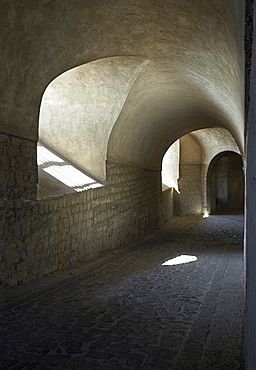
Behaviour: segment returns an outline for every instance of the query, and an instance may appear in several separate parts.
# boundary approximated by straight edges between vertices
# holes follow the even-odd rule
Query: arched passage
[[[214,157],[209,166],[207,177],[207,184],[208,206],[209,214],[218,211],[228,210],[243,209],[244,203],[244,176],[242,159],[240,155],[231,151],[227,151],[221,153]]]
[[[218,126],[227,128],[232,134],[242,152],[244,135],[243,117],[244,109],[243,82],[244,67],[243,36],[244,22],[242,1],[208,0],[202,7],[202,1],[140,1],[115,0],[90,2],[61,0],[36,2],[25,0],[21,2],[5,2],[1,8],[4,34],[2,38],[2,57],[6,68],[2,70],[1,88],[2,94],[1,103],[1,162],[4,168],[1,172],[2,189],[6,199],[25,200],[34,199],[37,182],[36,147],[38,136],[38,116],[41,98],[49,83],[66,71],[79,66],[94,64],[96,68],[79,75],[71,89],[77,93],[76,88],[79,84],[84,86],[88,76],[92,71],[93,83],[88,90],[92,104],[89,110],[83,95],[76,96],[70,105],[64,90],[64,107],[69,109],[69,124],[64,131],[62,125],[56,132],[66,137],[61,144],[68,150],[72,149],[70,142],[79,144],[82,164],[86,161],[104,177],[104,160],[113,161],[108,170],[109,180],[107,186],[87,193],[36,203],[25,202],[25,214],[14,204],[3,204],[2,209],[9,228],[9,215],[5,213],[10,207],[17,220],[31,226],[25,229],[23,224],[13,230],[5,231],[5,245],[12,245],[16,252],[4,257],[10,278],[20,281],[24,278],[63,268],[68,264],[95,255],[109,246],[134,240],[161,224],[165,218],[162,199],[160,175],[162,157],[170,145],[177,139],[193,130]],[[94,105],[96,97],[108,87],[107,96],[118,84],[119,78],[131,80],[124,94],[117,89],[117,93]],[[114,68],[104,68],[104,74],[98,66],[112,58],[122,58],[122,64],[113,63]],[[86,152],[88,141],[96,146],[99,156],[94,158],[93,146]],[[131,61],[137,71],[133,76],[126,68]],[[55,115],[50,115],[48,129],[55,125]],[[29,248],[24,262],[22,242]],[[97,120],[96,113],[102,118],[110,117],[109,121]],[[113,103],[114,110],[109,115],[109,102]],[[70,159],[73,163],[77,152],[71,152]],[[41,253],[33,249],[34,245],[40,245]],[[26,265],[30,258],[33,263],[33,274],[30,263]],[[88,130],[83,130],[89,121]],[[64,108],[64,119],[68,118]],[[69,91],[68,98],[74,97]],[[98,83],[99,89],[93,90]],[[138,68],[135,59],[139,60]]]
[[[169,183],[169,187],[173,186],[177,190],[174,193],[174,212],[176,215],[197,214],[207,214],[207,174],[209,166],[213,159],[221,153],[226,152],[232,152],[240,154],[239,149],[234,139],[228,130],[218,127],[194,131],[181,137],[176,143],[172,145],[166,153],[163,159],[162,172],[162,177],[164,186],[164,190]]]
[[[161,162],[164,154],[173,142],[181,137],[193,131],[206,128],[221,127],[229,129],[242,151],[243,146],[242,142],[232,127],[234,122],[238,117],[230,117],[227,106],[216,104],[219,97],[209,89],[201,89],[196,79],[184,75],[182,71],[178,70],[174,74],[165,63],[159,63],[157,67],[151,62],[138,77],[132,87],[110,135],[107,156],[108,160],[120,162],[157,170],[161,169]]]
[[[229,116],[231,126],[242,147],[243,135],[242,123],[243,115],[243,30],[244,26],[243,9],[243,2],[239,0],[232,2],[228,0],[207,0],[205,7],[200,0],[191,3],[168,1],[135,1],[131,3],[124,0],[95,1],[90,3],[77,0],[72,3],[66,0],[37,2],[26,1],[18,2],[4,2],[1,7],[4,35],[2,39],[2,52],[6,67],[1,82],[2,98],[0,103],[1,109],[1,131],[32,140],[37,140],[38,113],[40,102],[43,92],[50,82],[62,73],[77,66],[104,58],[119,56],[127,58],[133,56],[152,61],[159,83],[164,82],[166,74],[162,75],[166,70],[173,78],[169,87],[175,91],[181,72],[184,76],[183,94],[187,89],[186,81],[193,81],[199,88],[203,89],[202,94],[207,95]],[[143,95],[145,86],[141,86]]]
[[[21,281],[25,278],[49,272],[85,257],[85,245],[95,253],[105,248],[114,232],[119,243],[122,236],[126,242],[137,236],[139,228],[144,225],[145,232],[152,229],[152,224],[157,226],[157,217],[146,212],[141,206],[141,200],[145,200],[145,194],[139,192],[133,203],[133,184],[141,180],[141,189],[152,180],[152,172],[143,172],[143,176],[135,171],[138,167],[159,169],[162,155],[170,144],[179,137],[195,129],[217,125],[228,128],[235,138],[242,152],[244,133],[244,77],[244,0],[175,1],[105,0],[87,2],[79,0],[25,1],[3,1],[1,7],[1,27],[3,34],[1,41],[1,50],[4,67],[1,71],[1,146],[1,188],[4,195],[1,211],[6,222],[3,231],[4,240],[1,250],[5,272],[3,280]],[[127,193],[130,204],[113,199],[113,194],[119,193],[113,188],[111,194],[104,194],[105,189],[92,194],[61,200],[57,203],[47,202],[34,204],[27,202],[21,207],[20,199],[31,199],[36,182],[36,166],[34,161],[38,136],[38,111],[43,91],[54,78],[69,69],[92,61],[116,56],[135,57],[150,61],[152,67],[138,76],[137,83],[132,86],[117,121],[113,114],[111,137],[107,147],[110,160],[132,165],[136,168],[129,168],[134,178]],[[121,167],[117,169],[126,173],[118,179],[120,199],[127,190],[127,173]],[[159,195],[152,187],[147,187],[147,194]],[[152,209],[152,201],[148,195],[146,208]],[[137,215],[143,215],[137,222],[139,227],[132,225]],[[127,210],[131,211],[130,224],[126,221]],[[10,254],[6,254],[5,245],[11,246]],[[114,183],[117,168],[112,169]],[[130,227],[131,238],[124,232]],[[120,214],[112,214],[118,208]],[[80,216],[75,207],[80,207]],[[85,212],[88,217],[85,223],[84,216]],[[15,202],[6,203],[9,198]],[[111,201],[114,205],[109,209]],[[41,246],[37,250],[33,246]],[[74,209],[70,210],[70,203]]]

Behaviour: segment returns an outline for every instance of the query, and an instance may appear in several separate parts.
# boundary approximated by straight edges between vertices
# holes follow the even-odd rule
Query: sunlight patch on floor
[[[196,256],[186,255],[181,255],[166,261],[161,265],[164,266],[169,266],[182,264],[196,261],[197,259],[197,257]]]

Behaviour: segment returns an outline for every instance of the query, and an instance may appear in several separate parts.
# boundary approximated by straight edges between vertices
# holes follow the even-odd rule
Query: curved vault
[[[198,130],[190,134],[199,142],[202,152],[202,164],[209,165],[213,158],[220,153],[228,151],[237,153],[237,154],[241,155],[239,148],[233,137],[228,130],[221,128],[215,127],[217,128],[210,129]]]
[[[115,4],[111,17],[119,20],[115,25],[119,25],[114,35],[106,29],[104,33],[104,46],[109,51],[102,54],[99,51],[85,57],[82,52],[76,63],[96,60],[66,72],[53,81],[46,90],[42,102],[40,117],[40,139],[86,172],[103,181],[105,180],[105,160],[131,164],[138,166],[160,170],[162,157],[170,145],[178,138],[192,131],[208,127],[223,127],[230,131],[242,152],[244,135],[243,116],[243,63],[243,1],[210,0],[202,7],[202,1],[194,1],[193,12],[187,2],[174,2],[170,0],[161,8],[157,2],[135,2],[133,10]],[[120,19],[129,20],[129,33],[120,25]],[[135,17],[135,13],[141,16],[141,22]],[[63,54],[66,67],[69,62]],[[124,17],[119,19],[119,12]]]
[[[164,156],[162,162],[162,181],[165,186],[170,187],[174,187],[178,192],[179,166],[181,162],[196,164],[195,157],[196,153],[192,144],[191,146],[189,138],[195,139],[200,149],[200,160],[196,163],[199,163],[208,167],[214,157],[216,157],[220,153],[228,151],[240,154],[240,151],[233,137],[227,129],[217,127],[215,128],[211,128],[194,131],[180,138],[183,139],[181,149],[180,146],[180,140],[178,140],[169,147]]]
[[[108,140],[110,133],[123,105],[132,84],[147,62],[140,58],[129,58],[118,57],[99,60],[81,66],[68,71],[57,78],[47,87],[42,100],[39,123],[39,139],[45,144],[86,172],[103,181],[105,177],[105,164]]]
[[[205,128],[220,126],[230,130],[241,148],[243,148],[243,136],[235,128],[240,126],[243,121],[242,113],[239,107],[234,107],[232,99],[224,88],[221,91],[219,86],[214,86],[213,80],[203,81],[200,85],[199,81],[203,77],[199,75],[196,82],[193,74],[172,68],[166,63],[156,63],[151,62],[138,77],[132,88],[121,112],[111,134],[108,150],[108,159],[154,169],[160,169],[162,157],[169,146],[180,137],[192,131]]]

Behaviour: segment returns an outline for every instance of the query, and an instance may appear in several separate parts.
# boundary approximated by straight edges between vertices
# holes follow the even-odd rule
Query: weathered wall
[[[186,135],[182,137],[181,142],[180,150],[177,150],[178,141],[170,147],[163,159],[162,168],[162,172],[163,184],[168,185],[168,181],[175,189],[174,195],[175,203],[174,211],[175,215],[192,214],[215,212],[216,208],[216,177],[211,170],[211,177],[208,170],[211,161],[222,152],[233,152],[230,158],[229,176],[233,178],[229,181],[229,208],[243,208],[244,176],[242,168],[242,163],[238,146],[229,131],[223,128],[216,127],[216,128],[198,130]],[[232,161],[233,155],[237,158],[238,163]],[[174,178],[179,179],[177,183]],[[219,184],[222,185],[221,179]]]
[[[251,1],[247,0],[247,4],[253,13],[253,41],[252,50],[251,71],[250,86],[248,86],[250,99],[248,118],[248,122],[246,156],[246,197],[245,206],[246,210],[245,227],[245,257],[246,279],[246,309],[245,332],[246,366],[246,370],[251,370],[256,368],[256,318],[255,314],[256,306],[256,250],[255,246],[256,236],[256,229],[255,225],[256,219],[255,215],[256,213],[256,162],[256,147],[255,143],[256,139],[256,7],[254,4],[254,9]],[[250,71],[247,66],[247,72],[250,77]]]
[[[202,153],[202,191],[203,195],[202,204],[202,210],[205,215],[212,211],[215,211],[216,207],[216,192],[214,189],[216,184],[215,178],[208,178],[208,172],[209,166],[212,160],[220,153],[226,151],[231,151],[236,153],[241,154],[237,145],[237,144],[229,131],[223,128],[217,127],[216,128],[206,129],[194,131],[192,134],[200,144]],[[209,191],[210,188],[212,192],[212,197]]]
[[[228,188],[229,178],[228,174],[229,166],[229,161],[227,156],[225,156],[220,158],[218,162],[216,164],[216,208],[217,210],[228,209]]]
[[[102,181],[106,180],[105,162],[109,137],[114,124],[120,112],[131,87],[147,63],[143,58],[127,57],[115,57],[101,59],[70,70],[57,77],[47,88],[42,99],[39,123],[39,138],[45,144],[89,174]]]
[[[229,194],[228,201],[228,208],[231,209],[243,209],[244,207],[244,176],[243,165],[242,160],[240,156],[232,153],[232,155],[229,155],[229,173],[228,194]]]
[[[99,136],[108,127],[107,133],[111,132],[107,159],[142,167],[160,170],[163,154],[175,140],[195,129],[219,126],[228,128],[243,149],[244,65],[243,38],[244,22],[244,0],[188,0],[178,1],[132,0],[110,0],[88,1],[74,0],[34,1],[30,0],[14,1],[1,1],[0,34],[1,61],[4,68],[0,69],[1,106],[0,123],[2,132],[38,141],[38,116],[41,99],[46,88],[56,77],[73,68],[91,62],[102,65],[104,59],[120,57],[128,59],[120,64],[126,89],[114,87],[119,74],[114,77],[112,70],[109,77],[103,79],[104,83],[108,80],[108,93],[122,109],[107,126],[97,124]],[[99,120],[107,112],[105,94],[101,92],[101,82],[94,76],[83,82],[94,82],[87,90],[95,104],[94,97],[103,95],[103,100],[97,102],[95,112],[100,112],[99,117],[90,116],[92,110],[77,115],[83,125],[88,125],[87,135],[92,127],[90,123]],[[81,132],[68,125],[69,135],[65,138],[67,146],[77,142]],[[138,74],[140,67],[128,68],[130,56],[149,61]],[[73,105],[68,112],[64,109],[66,115],[70,114],[68,124],[73,121]],[[108,73],[109,69],[99,68],[99,74]],[[94,131],[89,142],[94,142],[96,135]],[[86,148],[87,139],[81,147]],[[55,130],[59,133],[59,122]],[[129,68],[132,74],[126,75]],[[103,144],[101,149],[107,149]]]
[[[215,127],[215,128],[199,130],[193,132],[192,135],[200,144],[202,152],[202,163],[208,166],[213,159],[217,155],[221,152],[228,151],[237,152],[235,153],[241,154],[237,145],[234,138],[228,130],[220,127]]]
[[[180,140],[180,176],[178,181],[180,194],[175,193],[174,211],[176,215],[202,214],[202,183],[201,179],[202,173],[202,161],[201,148],[199,144],[192,135],[184,135]]]
[[[37,194],[36,183],[37,185],[37,166],[36,149],[37,143],[32,141],[17,137],[0,133],[0,196],[1,200],[22,198],[27,199],[35,199]]]
[[[95,257],[101,252],[138,240],[158,227],[172,215],[172,188],[162,193],[160,172],[142,169],[114,163],[107,165],[107,186],[96,189],[92,189],[81,193],[70,194],[56,198],[51,198],[40,201],[23,199],[18,197],[10,199],[1,198],[0,249],[0,283],[10,285],[24,282],[49,273],[56,270],[63,269],[79,261],[85,261]]]

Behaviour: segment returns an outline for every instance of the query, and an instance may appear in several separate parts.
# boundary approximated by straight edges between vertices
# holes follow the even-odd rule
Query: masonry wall
[[[228,203],[229,209],[243,209],[244,207],[244,176],[243,165],[241,157],[237,155],[232,153],[232,155],[229,155],[229,187],[228,191],[229,195]]]
[[[24,199],[24,197],[9,197],[3,196],[4,182],[2,184],[0,231],[0,283],[9,285],[18,284],[50,273],[54,271],[66,268],[80,261],[86,261],[96,257],[102,252],[136,241],[157,228],[170,218],[172,214],[172,188],[162,193],[160,172],[142,169],[120,164],[108,163],[107,168],[107,185],[97,189],[93,189],[80,193],[75,193],[56,198],[51,198],[39,201]],[[14,178],[18,170],[27,160],[22,149],[16,160],[19,164],[15,173],[15,165],[9,168],[10,173],[14,170]],[[22,188],[27,189],[26,181],[18,186],[20,194]],[[25,148],[27,144],[26,140],[20,140],[20,146]],[[9,141],[12,142],[13,138],[9,136]],[[28,180],[32,177],[28,176]]]
[[[178,185],[180,193],[175,192],[174,197],[174,214],[179,216],[186,215],[201,214],[203,210],[203,206],[202,175],[202,161],[201,148],[199,144],[193,135],[189,134],[184,136],[180,140],[180,159],[179,176]]]
[[[1,200],[6,199],[16,199],[20,198],[27,199],[36,199],[37,191],[36,185],[37,183],[37,162],[36,151],[37,143],[33,141],[5,134],[0,134],[0,196]]]
[[[175,215],[181,216],[184,215],[193,215],[202,213],[202,179],[201,181],[202,165],[200,164],[181,164],[180,167],[180,177],[178,182],[179,186],[180,194],[175,193],[174,202],[175,211]]]

